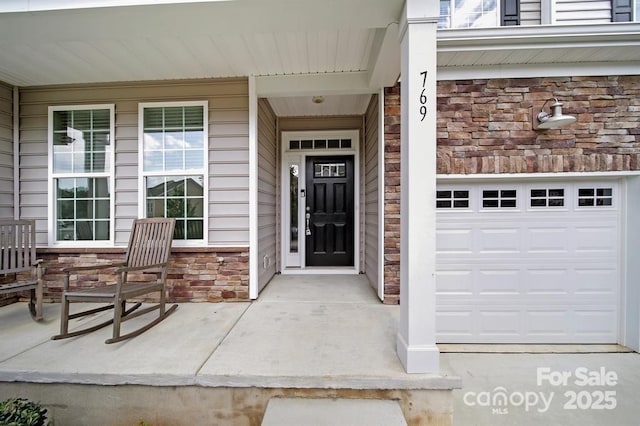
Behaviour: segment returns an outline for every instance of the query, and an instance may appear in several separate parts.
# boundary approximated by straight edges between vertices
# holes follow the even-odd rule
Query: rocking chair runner
[[[134,221],[124,262],[64,268],[64,285],[62,299],[60,334],[51,338],[55,340],[82,335],[99,329],[113,323],[113,337],[104,343],[113,343],[137,336],[162,321],[177,308],[176,304],[165,310],[167,268],[175,225],[175,219],[149,218]],[[117,280],[115,284],[98,287],[74,289],[69,288],[70,274],[115,267]],[[75,331],[69,332],[69,320],[104,311],[114,309],[113,319],[94,326]],[[159,310],[159,316],[148,324],[130,333],[121,335],[121,323],[155,310]],[[159,303],[139,310],[141,303],[136,303],[133,307],[126,309],[126,300],[155,292],[160,292]],[[109,305],[76,313],[69,314],[71,302],[84,302],[109,303]],[[159,274],[154,281],[130,281],[129,273],[148,273]]]

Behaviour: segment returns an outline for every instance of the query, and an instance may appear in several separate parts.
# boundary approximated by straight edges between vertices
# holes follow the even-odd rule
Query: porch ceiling
[[[0,2],[0,80],[16,86],[147,80],[257,76],[258,95],[270,99],[278,115],[363,114],[368,95],[395,83],[400,73],[398,26],[404,0],[262,0],[174,1],[162,0],[155,4],[147,0],[98,0],[76,3],[60,0],[34,2],[12,0]],[[487,76],[519,76],[550,66],[605,66],[604,72],[621,67],[636,73],[640,58],[640,23],[623,24],[521,27],[438,31],[438,78],[483,78]],[[320,105],[311,103],[312,95],[324,95],[326,102]],[[116,7],[91,7],[102,4],[122,4]],[[86,4],[83,8],[69,8],[70,4]]]

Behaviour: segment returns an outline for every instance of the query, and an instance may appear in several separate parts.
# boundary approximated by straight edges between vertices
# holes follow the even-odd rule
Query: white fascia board
[[[582,46],[599,46],[603,43],[630,43],[637,45],[640,40],[640,22],[597,24],[579,25],[545,25],[487,28],[451,29],[442,29],[437,32],[438,51],[454,51],[483,50],[524,44],[537,46],[562,43],[578,43]]]
[[[487,66],[447,67],[438,67],[437,78],[440,81],[474,79],[505,78],[561,77],[576,75],[583,76],[626,75],[638,75],[640,67],[638,62],[606,62],[590,63],[586,62],[562,64],[515,64]]]
[[[302,74],[292,75],[264,76],[256,77],[256,88],[258,97],[312,96],[317,95],[362,94],[368,94],[375,93],[377,89],[372,89],[369,85],[369,72],[350,72],[345,73]]]

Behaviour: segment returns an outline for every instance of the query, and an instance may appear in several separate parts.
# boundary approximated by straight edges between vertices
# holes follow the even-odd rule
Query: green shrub
[[[11,398],[4,401],[0,402],[0,425],[15,426],[43,426],[48,425],[46,414],[47,410],[41,407],[39,403],[35,403],[23,398]]]

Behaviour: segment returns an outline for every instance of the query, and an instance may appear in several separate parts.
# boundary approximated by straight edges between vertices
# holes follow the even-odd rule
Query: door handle
[[[311,235],[310,224],[310,219],[311,215],[310,212],[310,208],[308,205],[306,208],[306,215],[305,213],[306,223],[305,234],[306,236],[310,236]]]

